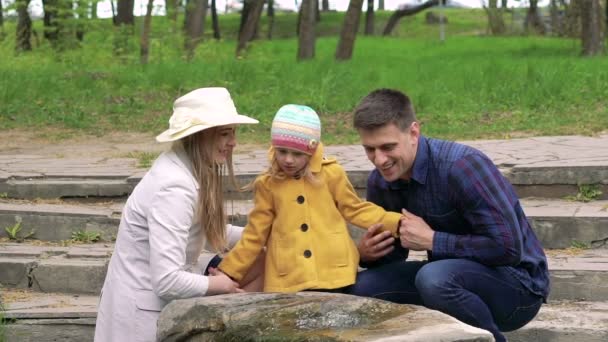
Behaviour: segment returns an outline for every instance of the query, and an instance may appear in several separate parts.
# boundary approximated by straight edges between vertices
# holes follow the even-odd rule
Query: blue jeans
[[[347,289],[346,293],[362,296],[378,298],[398,303],[422,305],[447,314],[465,323],[491,332],[497,342],[507,341],[500,331],[510,331],[520,328],[533,319],[540,309],[543,299],[525,288],[518,280],[499,270],[470,260],[460,259],[448,259],[430,262],[422,261],[397,262],[381,265],[358,273],[356,283]]]

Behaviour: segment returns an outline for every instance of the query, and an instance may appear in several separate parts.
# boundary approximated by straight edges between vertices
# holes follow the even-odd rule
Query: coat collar
[[[314,154],[311,157],[310,162],[309,160],[310,169],[313,173],[317,173],[321,171],[322,166],[323,162],[324,147],[322,143],[319,143]],[[268,156],[270,164],[274,160],[275,150],[273,146],[271,146],[268,152]]]
[[[197,189],[199,189],[199,184],[194,175],[192,164],[190,159],[183,148],[183,147],[179,146],[172,147],[172,149],[164,153],[170,161],[175,164],[182,169],[187,171],[191,177]]]
[[[414,161],[413,168],[412,179],[420,184],[425,184],[427,177],[429,165],[429,148],[427,139],[424,136],[420,135],[417,148],[416,156]]]

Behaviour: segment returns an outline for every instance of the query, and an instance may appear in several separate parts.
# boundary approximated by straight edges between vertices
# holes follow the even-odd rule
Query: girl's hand
[[[359,242],[357,246],[360,255],[360,259],[364,262],[372,262],[388,254],[394,249],[393,244],[395,240],[389,231],[379,232],[383,225],[380,222],[369,227]]]
[[[209,271],[210,274],[209,279],[209,285],[207,295],[212,295],[232,293],[241,293],[245,290],[240,289],[238,283],[234,281],[224,273],[214,268],[210,268]]]

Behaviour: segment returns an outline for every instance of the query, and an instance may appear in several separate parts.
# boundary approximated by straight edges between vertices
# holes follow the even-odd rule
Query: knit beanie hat
[[[280,147],[296,150],[311,155],[314,153],[320,141],[321,127],[321,122],[316,112],[310,107],[301,105],[289,104],[281,107],[276,114],[272,123],[271,132],[271,138],[272,144],[275,148]]]

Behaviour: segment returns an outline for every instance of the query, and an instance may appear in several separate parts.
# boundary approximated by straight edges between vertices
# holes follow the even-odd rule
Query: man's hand
[[[209,283],[208,288],[207,295],[212,295],[232,293],[240,293],[245,291],[240,289],[238,283],[234,281],[229,277],[225,274],[219,270],[215,268],[209,268]]]
[[[360,240],[357,247],[360,255],[361,261],[366,262],[372,262],[388,254],[394,249],[393,244],[395,239],[391,235],[390,231],[379,232],[383,225],[380,222],[369,227],[366,232]]]
[[[400,225],[399,229],[401,245],[406,248],[416,251],[428,250],[432,250],[433,244],[434,231],[430,227],[423,219],[406,211],[405,209],[402,209],[403,216],[400,221]]]

